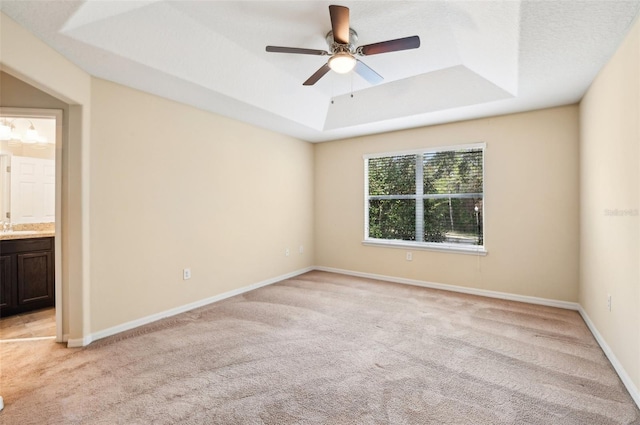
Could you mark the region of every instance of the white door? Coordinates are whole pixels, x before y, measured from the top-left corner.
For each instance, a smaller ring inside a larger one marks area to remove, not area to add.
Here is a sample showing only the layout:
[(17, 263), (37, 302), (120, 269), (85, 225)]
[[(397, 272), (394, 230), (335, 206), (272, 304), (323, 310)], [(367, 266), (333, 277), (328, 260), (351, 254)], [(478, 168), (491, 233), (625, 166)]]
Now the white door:
[(12, 224), (31, 223), (46, 223), (55, 221), (55, 160), (15, 156), (11, 156), (11, 202), (11, 220)]

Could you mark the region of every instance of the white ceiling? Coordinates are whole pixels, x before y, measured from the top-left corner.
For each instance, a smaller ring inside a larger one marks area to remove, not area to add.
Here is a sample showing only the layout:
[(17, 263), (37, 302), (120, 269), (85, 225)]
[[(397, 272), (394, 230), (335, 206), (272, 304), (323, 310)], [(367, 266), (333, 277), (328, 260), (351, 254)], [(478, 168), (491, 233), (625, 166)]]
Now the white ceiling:
[[(1, 0), (0, 9), (90, 74), (305, 140), (320, 141), (569, 104), (579, 101), (591, 82), (624, 38), (638, 11), (640, 0), (535, 1), (333, 1), (102, 1), (27, 1)], [(310, 88), (301, 84), (326, 62), (326, 57), (265, 52), (266, 44), (327, 50), (325, 35), (331, 28), (327, 6), (334, 3), (350, 7), (351, 27), (358, 33), (360, 45), (419, 34), (421, 48), (360, 58), (385, 78), (383, 83), (373, 87), (356, 74), (339, 75), (331, 72)]]

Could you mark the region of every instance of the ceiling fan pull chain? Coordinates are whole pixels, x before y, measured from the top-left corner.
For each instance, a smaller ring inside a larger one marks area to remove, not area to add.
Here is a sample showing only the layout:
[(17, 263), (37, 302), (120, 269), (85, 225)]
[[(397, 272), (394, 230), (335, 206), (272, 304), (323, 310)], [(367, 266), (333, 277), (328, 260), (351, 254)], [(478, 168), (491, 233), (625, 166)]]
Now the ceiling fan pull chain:
[(350, 77), (351, 89), (350, 97), (352, 98), (354, 97), (353, 92), (353, 73), (350, 73)]
[(335, 76), (331, 76), (331, 104), (334, 104), (335, 90)]

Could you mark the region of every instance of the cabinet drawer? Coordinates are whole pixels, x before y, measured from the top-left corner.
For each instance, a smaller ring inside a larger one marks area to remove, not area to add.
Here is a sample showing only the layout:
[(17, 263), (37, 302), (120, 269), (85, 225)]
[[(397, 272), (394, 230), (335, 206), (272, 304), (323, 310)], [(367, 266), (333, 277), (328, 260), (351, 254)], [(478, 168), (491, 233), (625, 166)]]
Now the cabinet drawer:
[(19, 239), (0, 241), (0, 252), (4, 255), (14, 253), (35, 251), (48, 250), (53, 250), (53, 237), (45, 237), (43, 238)]

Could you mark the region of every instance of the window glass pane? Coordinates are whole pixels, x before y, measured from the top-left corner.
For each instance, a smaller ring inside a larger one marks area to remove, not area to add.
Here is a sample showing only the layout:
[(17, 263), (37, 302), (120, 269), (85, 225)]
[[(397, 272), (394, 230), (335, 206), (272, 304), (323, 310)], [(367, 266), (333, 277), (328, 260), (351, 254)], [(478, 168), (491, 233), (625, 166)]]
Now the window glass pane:
[(378, 158), (370, 158), (368, 161), (369, 185), (369, 195), (408, 195), (416, 193), (415, 173), (416, 155), (403, 155)]
[(412, 199), (395, 199), (391, 200), (369, 200), (369, 237), (381, 239), (402, 240), (412, 241), (416, 239), (415, 234), (415, 209), (416, 201)]
[(484, 246), (482, 215), (483, 203), (483, 163), (484, 149), (479, 147), (431, 152), (425, 149), (422, 153), (407, 155), (392, 155), (367, 159), (368, 189), (367, 199), (368, 233), (365, 238), (403, 241), (411, 241), (428, 244), (457, 244), (477, 246)]
[(482, 193), (483, 183), (483, 151), (480, 149), (470, 149), (466, 150), (450, 151), (424, 153), (424, 194), (441, 194)]
[(424, 242), (434, 242), (455, 243), (475, 245), (483, 245), (482, 198), (441, 198), (437, 199), (424, 199)]

